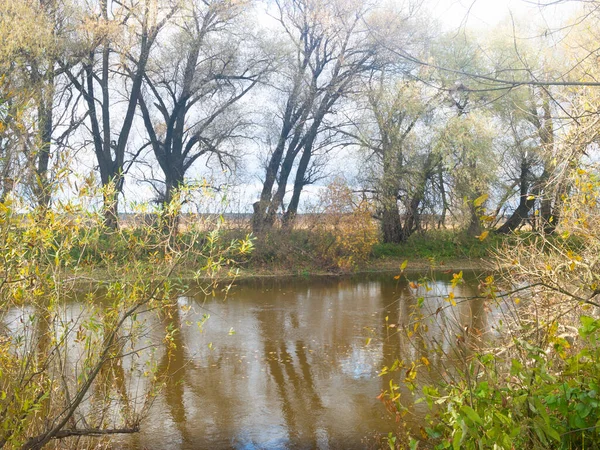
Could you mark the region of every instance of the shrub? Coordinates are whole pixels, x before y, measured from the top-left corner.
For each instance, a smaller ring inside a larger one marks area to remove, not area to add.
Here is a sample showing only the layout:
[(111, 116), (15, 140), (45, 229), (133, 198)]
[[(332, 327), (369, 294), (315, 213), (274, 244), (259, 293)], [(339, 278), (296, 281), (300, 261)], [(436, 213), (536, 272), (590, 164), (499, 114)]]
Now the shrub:
[(358, 263), (366, 261), (371, 254), (372, 250), (378, 239), (378, 232), (377, 227), (372, 217), (373, 213), (372, 205), (364, 198), (360, 198), (355, 195), (343, 179), (337, 178), (320, 194), (318, 219), (309, 227), (317, 236), (316, 252), (324, 261), (330, 261), (336, 266), (344, 270), (348, 270), (352, 268)]
[[(443, 358), (450, 358), (450, 352), (461, 360), (457, 369), (443, 374), (442, 380), (418, 385), (416, 372), (428, 370), (427, 358), (409, 363), (398, 362), (381, 373), (392, 373), (391, 387), (380, 396), (388, 408), (397, 415), (405, 415), (410, 408), (405, 399), (401, 398), (399, 384), (404, 383), (414, 394), (417, 402), (428, 406), (427, 426), (418, 432), (404, 428), (399, 429), (390, 446), (414, 448), (422, 444), (438, 449), (515, 449), (568, 449), (600, 447), (600, 303), (596, 300), (600, 293), (600, 211), (597, 200), (600, 196), (600, 180), (595, 169), (579, 170), (572, 176), (570, 197), (563, 199), (562, 220), (555, 236), (532, 232), (515, 234), (495, 251), (500, 284), (491, 276), (480, 283), (481, 297), (497, 307), (494, 339), (487, 342), (475, 339), (465, 331), (452, 347), (434, 346)], [(413, 335), (425, 318), (418, 308), (413, 313), (411, 326), (405, 331)], [(451, 293), (446, 307), (452, 308), (457, 302)], [(408, 366), (411, 376), (401, 376)]]

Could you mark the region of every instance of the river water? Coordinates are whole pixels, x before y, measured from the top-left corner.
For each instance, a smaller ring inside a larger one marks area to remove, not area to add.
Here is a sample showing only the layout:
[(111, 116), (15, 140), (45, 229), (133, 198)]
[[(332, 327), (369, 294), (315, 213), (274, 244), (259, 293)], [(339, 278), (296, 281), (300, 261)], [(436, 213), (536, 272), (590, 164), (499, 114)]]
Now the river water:
[[(146, 449), (307, 449), (376, 448), (376, 437), (386, 434), (397, 426), (377, 397), (389, 385), (389, 376), (378, 376), (383, 366), (391, 364), (397, 358), (412, 362), (426, 356), (429, 365), (423, 376), (436, 378), (453, 369), (452, 352), (460, 348), (465, 332), (479, 336), (487, 330), (487, 308), (482, 300), (460, 300), (477, 294), (478, 275), (465, 272), (464, 282), (453, 289), (450, 285), (451, 274), (437, 273), (425, 284), (419, 275), (408, 275), (409, 280), (397, 280), (391, 275), (273, 279), (239, 282), (227, 298), (207, 298), (200, 294), (180, 297), (171, 318), (180, 331), (174, 334), (175, 348), (168, 367), (171, 376), (153, 404), (139, 434), (113, 440), (115, 448)], [(411, 322), (419, 297), (424, 297), (420, 311), (425, 318), (427, 341), (415, 336), (409, 338), (404, 329), (413, 326)], [(452, 289), (459, 304), (453, 307), (444, 299)], [(200, 330), (197, 323), (210, 315)], [(418, 409), (417, 416), (411, 420), (419, 426)]]

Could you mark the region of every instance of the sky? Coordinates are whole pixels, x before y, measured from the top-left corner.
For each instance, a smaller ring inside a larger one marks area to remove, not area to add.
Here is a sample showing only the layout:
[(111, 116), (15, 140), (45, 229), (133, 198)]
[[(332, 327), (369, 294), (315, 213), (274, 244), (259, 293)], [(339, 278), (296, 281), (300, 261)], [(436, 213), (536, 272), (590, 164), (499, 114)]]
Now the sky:
[(430, 8), (434, 16), (449, 29), (459, 29), (465, 25), (470, 28), (487, 28), (495, 26), (506, 17), (512, 14), (516, 17), (541, 17), (552, 25), (563, 19), (577, 7), (577, 2), (567, 0), (554, 5), (548, 5), (556, 0), (429, 0)]

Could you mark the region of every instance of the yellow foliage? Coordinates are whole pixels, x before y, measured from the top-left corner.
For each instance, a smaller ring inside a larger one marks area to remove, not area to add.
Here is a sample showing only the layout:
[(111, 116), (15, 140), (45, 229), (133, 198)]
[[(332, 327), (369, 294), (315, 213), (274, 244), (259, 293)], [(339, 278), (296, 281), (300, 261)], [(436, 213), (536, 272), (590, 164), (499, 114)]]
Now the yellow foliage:
[(339, 269), (348, 270), (358, 263), (367, 260), (370, 255), (373, 245), (378, 241), (378, 228), (372, 217), (373, 213), (372, 206), (366, 199), (358, 199), (343, 179), (336, 178), (324, 191), (320, 197), (320, 203), (322, 210), (319, 223), (315, 227), (315, 231), (319, 232), (329, 238), (322, 240), (321, 255), (334, 262)]

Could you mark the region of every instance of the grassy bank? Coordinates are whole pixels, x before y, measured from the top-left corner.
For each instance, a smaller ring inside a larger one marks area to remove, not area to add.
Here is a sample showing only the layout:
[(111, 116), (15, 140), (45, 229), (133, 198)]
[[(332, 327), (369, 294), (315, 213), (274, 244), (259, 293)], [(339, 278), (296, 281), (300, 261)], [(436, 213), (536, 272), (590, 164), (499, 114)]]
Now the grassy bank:
[[(316, 273), (337, 274), (341, 273), (397, 271), (404, 261), (408, 261), (407, 271), (423, 271), (433, 267), (446, 270), (490, 269), (497, 262), (495, 257), (502, 248), (513, 247), (517, 245), (538, 247), (540, 251), (550, 250), (556, 243), (577, 252), (581, 248), (582, 242), (574, 236), (553, 235), (540, 239), (538, 234), (529, 231), (507, 235), (491, 233), (483, 240), (467, 235), (464, 231), (450, 230), (435, 230), (414, 234), (405, 243), (395, 244), (387, 244), (376, 242), (362, 254), (350, 254), (337, 246), (335, 238), (322, 233), (302, 230), (288, 231), (275, 230), (262, 238), (253, 237), (254, 249), (240, 265), (241, 273), (262, 276), (273, 274), (298, 275)], [(237, 232), (231, 232), (230, 238), (239, 238), (243, 236)]]
[[(321, 229), (273, 230), (261, 236), (254, 236), (244, 229), (228, 229), (217, 232), (181, 232), (175, 239), (169, 240), (147, 228), (131, 227), (112, 234), (101, 230), (94, 231), (86, 230), (86, 238), (71, 247), (69, 260), (75, 263), (68, 272), (88, 279), (107, 280), (119, 272), (114, 269), (135, 263), (139, 271), (165, 262), (165, 258), (171, 258), (174, 250), (185, 254), (172, 273), (173, 278), (192, 279), (201, 271), (205, 277), (208, 266), (216, 264), (220, 267), (219, 277), (228, 278), (234, 275), (239, 278), (324, 275), (377, 272), (398, 272), (403, 262), (408, 261), (406, 272), (424, 272), (432, 268), (456, 271), (464, 270), (491, 269), (498, 264), (495, 256), (500, 249), (520, 245), (552, 247), (556, 242), (576, 250), (582, 245), (575, 237), (551, 236), (539, 241), (539, 236), (530, 232), (507, 235), (490, 234), (483, 241), (458, 230), (435, 230), (414, 234), (402, 244), (385, 244), (375, 241), (357, 240), (355, 235), (350, 246), (344, 237)], [(203, 250), (207, 245), (219, 251), (208, 254)]]
[[(200, 271), (205, 278), (208, 266), (216, 264), (220, 267), (219, 277), (229, 278), (235, 273), (237, 278), (326, 275), (334, 275), (370, 272), (398, 272), (402, 263), (408, 261), (407, 271), (424, 272), (434, 267), (443, 270), (457, 270), (480, 269), (489, 267), (490, 256), (506, 239), (502, 237), (494, 237), (481, 241), (459, 232), (445, 231), (434, 231), (412, 236), (406, 243), (390, 245), (376, 242), (357, 251), (354, 247), (346, 247), (337, 236), (313, 230), (275, 230), (260, 237), (249, 235), (245, 230), (226, 230), (219, 233), (182, 233), (170, 242), (143, 228), (128, 228), (115, 233), (86, 230), (80, 241), (70, 248), (68, 276), (90, 281), (109, 280), (120, 272), (118, 268), (136, 266), (136, 271), (142, 272), (164, 262), (179, 250), (185, 257), (174, 267), (172, 278), (194, 279)], [(219, 252), (209, 254), (202, 250), (209, 244)], [(60, 235), (53, 245), (59, 248), (63, 245)]]
[[(156, 238), (155, 234), (146, 235), (143, 228), (132, 228), (115, 234), (98, 234), (95, 239), (85, 241), (85, 245), (74, 246), (71, 251), (72, 261), (78, 261), (73, 271), (99, 280), (104, 279), (115, 270), (108, 270), (107, 263), (114, 267), (135, 261), (140, 269), (162, 262), (165, 256), (170, 253), (168, 245), (184, 248), (193, 247), (198, 251), (186, 252), (186, 257), (178, 265), (172, 276), (179, 278), (193, 278), (195, 273), (209, 264), (215, 264), (214, 255), (205, 254), (201, 250), (210, 240), (218, 247), (227, 250), (219, 253), (219, 262), (224, 268), (221, 276), (229, 277), (228, 269), (234, 269), (239, 278), (288, 276), (331, 275), (366, 272), (397, 272), (404, 261), (408, 261), (407, 271), (425, 271), (433, 267), (443, 270), (491, 269), (494, 256), (500, 248), (520, 242), (534, 241), (536, 235), (525, 233), (507, 236), (491, 234), (483, 241), (459, 231), (435, 230), (412, 235), (404, 244), (385, 244), (376, 242), (357, 251), (354, 247), (345, 247), (342, 240), (337, 236), (317, 230), (274, 230), (260, 237), (250, 235), (244, 230), (226, 230), (219, 233), (180, 233), (175, 243), (167, 244), (162, 240), (150, 241)], [(242, 250), (235, 244), (249, 237), (249, 247)], [(577, 241), (569, 237), (573, 249), (577, 247)], [(563, 240), (560, 236), (553, 239)]]

